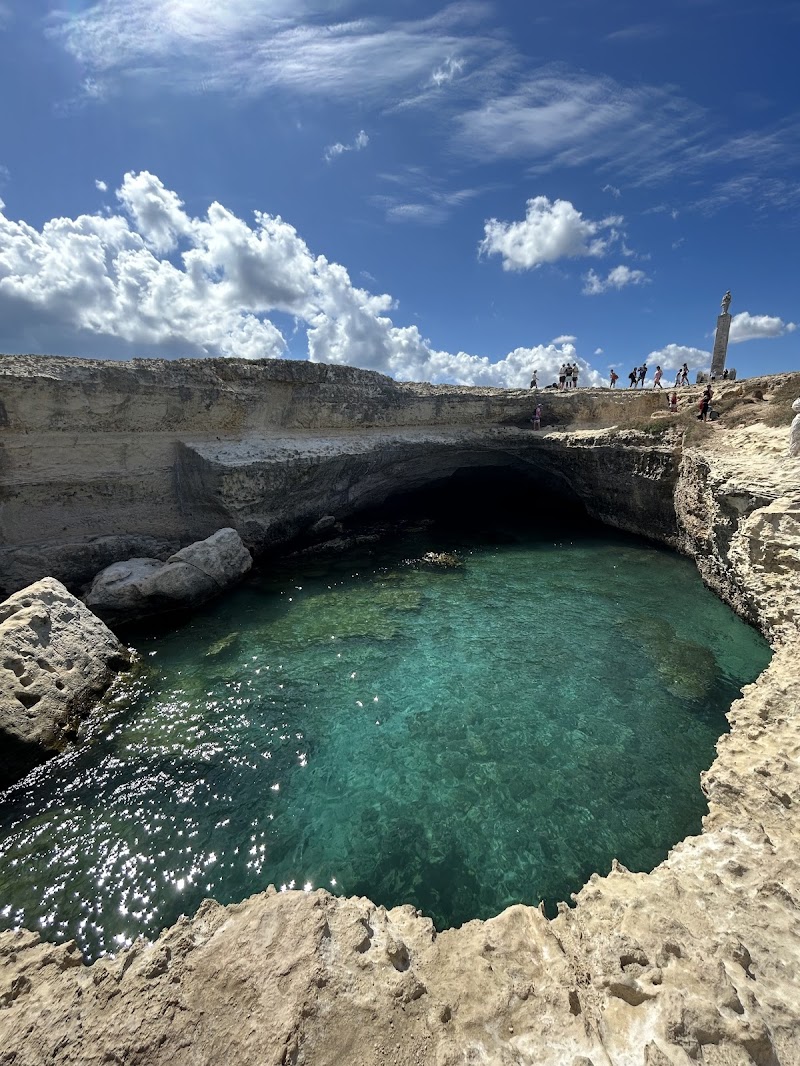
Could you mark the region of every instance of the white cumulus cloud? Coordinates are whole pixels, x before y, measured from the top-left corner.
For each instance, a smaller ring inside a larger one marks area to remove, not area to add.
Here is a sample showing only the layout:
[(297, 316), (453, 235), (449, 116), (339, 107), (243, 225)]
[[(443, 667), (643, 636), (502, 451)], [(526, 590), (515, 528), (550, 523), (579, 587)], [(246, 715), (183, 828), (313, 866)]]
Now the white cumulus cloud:
[(618, 290), (629, 285), (638, 285), (649, 282), (649, 278), (644, 271), (630, 268), (624, 265), (620, 265), (611, 269), (605, 278), (601, 278), (594, 270), (590, 270), (584, 277), (584, 283), (583, 293), (587, 295), (599, 295), (614, 289)]
[(651, 351), (647, 357), (646, 363), (653, 365), (659, 365), (665, 370), (678, 369), (686, 362), (690, 371), (701, 369), (707, 369), (711, 360), (711, 353), (694, 347), (670, 343), (660, 349)]
[(97, 178), (95, 181), (95, 186), (97, 190), (104, 193), (108, 191), (108, 186), (106, 182)]
[(505, 223), (491, 218), (484, 225), (485, 235), (479, 246), (480, 253), (502, 256), (503, 270), (528, 270), (566, 258), (603, 256), (618, 235), (616, 228), (624, 220), (617, 215), (598, 221), (586, 220), (571, 202), (559, 199), (551, 202), (545, 195), (528, 200), (525, 220)]
[(580, 364), (584, 384), (601, 380), (578, 354), (568, 334), (546, 345), (518, 348), (497, 361), (463, 352), (454, 353), (434, 349), (415, 326), (395, 326), (390, 316), (396, 304), (389, 294), (373, 294), (353, 283), (345, 267), (313, 253), (294, 228), (280, 217), (257, 211), (251, 225), (215, 201), (201, 218), (190, 215), (179, 197), (150, 172), (127, 173), (116, 193), (121, 212), (52, 219), (40, 228), (7, 218), (0, 203), (0, 320), (5, 350), (70, 350), (70, 354), (85, 354), (92, 337), (114, 343), (117, 354), (176, 356), (219, 355), (246, 358), (273, 358), (285, 354), (287, 341), (269, 315), (282, 314), (293, 318), (297, 335), (305, 328), (308, 359), (374, 369), (401, 379), (527, 388), (533, 368), (538, 370), (543, 384), (565, 359)]
[(748, 340), (772, 338), (782, 336), (797, 329), (797, 324), (793, 322), (784, 322), (780, 317), (765, 315), (752, 315), (746, 311), (742, 311), (733, 316), (731, 320), (729, 339), (731, 343), (740, 343)]

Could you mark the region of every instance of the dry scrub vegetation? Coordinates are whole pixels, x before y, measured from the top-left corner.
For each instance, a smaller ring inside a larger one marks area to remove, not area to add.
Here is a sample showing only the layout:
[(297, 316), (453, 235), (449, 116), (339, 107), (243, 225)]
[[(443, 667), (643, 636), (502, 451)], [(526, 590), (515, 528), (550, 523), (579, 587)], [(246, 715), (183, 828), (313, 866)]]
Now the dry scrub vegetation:
[(656, 435), (678, 431), (687, 442), (701, 441), (718, 428), (732, 428), (762, 423), (768, 426), (789, 426), (793, 418), (792, 402), (800, 397), (800, 372), (784, 375), (749, 379), (738, 382), (715, 383), (711, 422), (703, 424), (697, 417), (703, 386), (695, 386), (678, 392), (679, 408), (677, 414), (666, 411), (666, 392), (664, 408), (655, 412), (649, 417), (632, 417), (619, 424), (615, 431), (635, 431)]

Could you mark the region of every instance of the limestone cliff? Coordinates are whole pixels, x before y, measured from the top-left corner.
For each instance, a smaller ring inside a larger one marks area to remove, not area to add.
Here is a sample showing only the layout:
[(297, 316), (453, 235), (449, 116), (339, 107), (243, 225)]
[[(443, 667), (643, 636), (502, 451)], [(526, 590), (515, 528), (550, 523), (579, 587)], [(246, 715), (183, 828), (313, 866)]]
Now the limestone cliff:
[[(533, 398), (527, 391), (403, 384), (366, 370), (286, 361), (193, 360), (116, 363), (42, 357), (0, 358), (0, 593), (7, 595), (43, 576), (54, 576), (76, 592), (106, 566), (135, 556), (165, 560), (180, 548), (232, 525), (254, 552), (297, 535), (327, 512), (344, 516), (391, 493), (445, 475), (462, 464), (535, 464), (528, 430)], [(580, 390), (574, 395), (545, 394), (545, 427), (617, 425), (650, 415), (664, 400), (649, 393), (630, 395)], [(625, 502), (606, 460), (610, 501)], [(656, 487), (655, 478), (639, 470), (635, 485)], [(586, 451), (586, 485), (599, 463)], [(563, 476), (562, 466), (553, 458), (549, 475)], [(577, 450), (564, 461), (579, 466)]]
[[(776, 652), (768, 669), (730, 709), (731, 732), (719, 741), (717, 758), (702, 780), (710, 807), (701, 835), (682, 841), (651, 874), (632, 874), (618, 865), (605, 877), (595, 875), (553, 922), (533, 908), (513, 907), (497, 917), (436, 935), (429, 921), (405, 906), (388, 912), (364, 899), (337, 899), (324, 893), (266, 892), (227, 909), (210, 901), (159, 938), (85, 968), (73, 945), (54, 947), (27, 931), (0, 935), (0, 1063), (252, 1064), (407, 1064), (521, 1066), (689, 1066), (794, 1066), (800, 1062), (800, 841), (795, 820), (800, 798), (800, 598), (800, 461), (785, 459), (785, 429), (710, 426), (706, 436), (683, 448), (672, 438), (655, 446), (643, 434), (588, 431), (552, 432), (538, 439), (515, 425), (490, 426), (488, 418), (468, 428), (450, 422), (373, 428), (372, 434), (343, 434), (341, 427), (316, 427), (313, 441), (281, 427), (217, 439), (179, 433), (168, 469), (180, 473), (169, 497), (176, 519), (191, 500), (199, 507), (187, 520), (233, 525), (264, 545), (332, 508), (310, 506), (320, 496), (340, 510), (382, 498), (390, 478), (407, 487), (468, 462), (533, 465), (537, 477), (578, 497), (602, 519), (657, 536), (693, 555), (706, 581), (769, 636)], [(485, 402), (506, 404), (496, 421), (513, 423), (529, 399), (512, 394)], [(36, 498), (15, 442), (15, 491)], [(587, 419), (610, 420), (614, 410), (587, 396)], [(135, 514), (142, 502), (135, 492), (111, 514)], [(112, 493), (125, 497), (118, 477)]]

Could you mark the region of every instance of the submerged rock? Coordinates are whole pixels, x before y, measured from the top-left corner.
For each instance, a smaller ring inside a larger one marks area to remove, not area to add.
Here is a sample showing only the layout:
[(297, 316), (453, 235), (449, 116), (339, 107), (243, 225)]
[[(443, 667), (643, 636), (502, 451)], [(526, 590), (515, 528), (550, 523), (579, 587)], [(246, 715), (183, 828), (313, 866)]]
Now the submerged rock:
[(164, 562), (154, 559), (132, 559), (107, 567), (96, 576), (86, 599), (86, 604), (101, 617), (111, 622), (132, 621), (156, 614), (196, 607), (241, 579), (252, 567), (252, 558), (237, 532), (230, 527), (218, 531), (206, 540), (197, 542), (175, 553)]
[(464, 568), (464, 562), (454, 554), (446, 552), (427, 552), (417, 561), (417, 565), (425, 566), (436, 569), (442, 569), (455, 570)]
[(80, 720), (109, 685), (119, 670), (128, 667), (131, 655), (101, 620), (54, 578), (45, 578), (18, 592), (0, 604), (0, 736), (3, 742), (0, 757), (0, 788), (20, 778), (35, 765), (61, 750), (75, 734)]

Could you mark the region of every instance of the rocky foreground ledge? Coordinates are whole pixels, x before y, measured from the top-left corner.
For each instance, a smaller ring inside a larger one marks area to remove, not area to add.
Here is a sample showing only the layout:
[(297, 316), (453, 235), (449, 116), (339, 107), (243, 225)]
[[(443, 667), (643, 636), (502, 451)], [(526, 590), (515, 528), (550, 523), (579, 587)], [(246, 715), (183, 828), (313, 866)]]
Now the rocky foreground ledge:
[[(702, 781), (710, 807), (701, 835), (684, 841), (650, 874), (633, 874), (617, 865), (606, 878), (595, 875), (553, 922), (532, 907), (512, 907), (496, 918), (436, 934), (429, 921), (406, 906), (387, 911), (364, 899), (338, 899), (324, 893), (265, 893), (228, 908), (209, 901), (158, 939), (86, 968), (74, 946), (43, 943), (32, 931), (0, 935), (0, 1064), (80, 1063), (171, 1064), (405, 1064), (521, 1066), (689, 1066), (792, 1066), (800, 1062), (800, 634), (800, 461), (786, 459), (786, 429), (733, 424), (714, 426), (694, 444), (643, 443), (641, 433), (591, 429), (554, 432), (536, 444), (541, 473), (566, 481), (578, 495), (616, 484), (623, 523), (652, 503), (652, 527), (660, 538), (693, 555), (705, 580), (767, 635), (775, 648), (771, 665), (730, 709), (731, 733), (720, 739), (716, 760)], [(241, 464), (242, 450), (265, 445), (242, 437), (224, 445), (237, 451), (225, 490), (243, 500), (276, 457)], [(511, 426), (498, 431), (506, 458), (530, 460)], [(466, 435), (454, 447), (467, 454)]]

